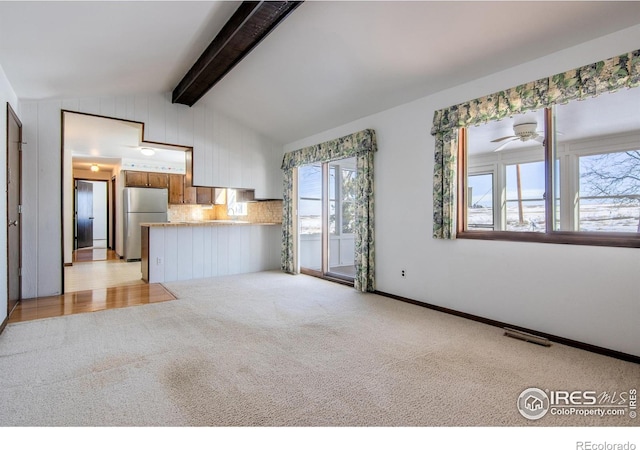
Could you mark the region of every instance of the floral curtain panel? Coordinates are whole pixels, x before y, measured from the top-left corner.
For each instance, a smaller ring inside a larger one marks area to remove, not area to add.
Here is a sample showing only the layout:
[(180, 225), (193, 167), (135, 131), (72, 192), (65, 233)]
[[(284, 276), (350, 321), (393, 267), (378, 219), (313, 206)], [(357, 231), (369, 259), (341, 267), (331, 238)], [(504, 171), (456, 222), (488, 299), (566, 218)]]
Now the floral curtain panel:
[(431, 133), (436, 138), (435, 153), (433, 201), (434, 205), (434, 222), (433, 237), (441, 239), (451, 239), (455, 237), (456, 179), (457, 132), (459, 128), (502, 119), (513, 115), (595, 96), (623, 88), (639, 87), (640, 83), (640, 49), (635, 51), (515, 87), (457, 105), (435, 111)]
[(353, 134), (312, 146), (307, 147), (285, 154), (283, 159), (282, 168), (284, 172), (283, 219), (283, 234), (281, 258), (282, 270), (289, 273), (295, 273), (294, 260), (294, 240), (296, 236), (294, 225), (293, 197), (294, 189), (294, 169), (307, 164), (322, 162), (328, 162), (351, 157), (356, 157), (357, 164), (356, 187), (355, 272), (354, 282), (355, 289), (365, 292), (375, 290), (374, 265), (374, 220), (373, 167), (374, 153), (377, 149), (376, 138), (374, 130), (368, 129)]

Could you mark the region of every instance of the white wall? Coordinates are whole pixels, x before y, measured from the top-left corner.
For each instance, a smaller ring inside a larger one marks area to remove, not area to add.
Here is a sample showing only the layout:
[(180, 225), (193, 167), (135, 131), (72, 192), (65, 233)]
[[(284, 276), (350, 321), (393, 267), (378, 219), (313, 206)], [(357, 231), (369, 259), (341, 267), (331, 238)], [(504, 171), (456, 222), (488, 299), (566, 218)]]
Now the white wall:
[[(23, 298), (60, 294), (62, 290), (61, 219), (61, 109), (146, 123), (144, 140), (194, 147), (194, 184), (222, 187), (255, 188), (257, 198), (281, 198), (282, 188), (280, 165), (282, 146), (208, 107), (197, 105), (192, 108), (171, 103), (171, 93), (163, 95), (141, 95), (126, 97), (93, 98), (29, 101), (22, 101), (20, 105), (26, 142), (23, 159), (23, 174), (27, 181), (24, 193), (23, 284)], [(121, 238), (117, 238), (117, 253), (122, 254)], [(69, 170), (70, 164), (65, 160), (65, 169)], [(65, 204), (65, 212), (70, 208)]]
[(93, 240), (107, 240), (107, 182), (92, 182), (93, 186), (93, 215), (94, 219), (93, 226)]
[[(468, 240), (443, 241), (432, 238), (432, 195), (434, 140), (430, 133), (434, 111), (439, 109), (636, 49), (640, 40), (640, 25), (626, 30), (436, 94), (286, 145), (284, 152), (315, 144), (367, 128), (375, 129), (377, 135), (379, 150), (375, 157), (375, 192), (376, 282), (378, 290), (602, 347), (640, 356), (640, 293), (637, 280), (640, 269), (640, 249)], [(399, 276), (404, 268), (407, 278)]]
[[(0, 195), (0, 253), (5, 256), (0, 256), (0, 324), (7, 318), (7, 263), (6, 259), (7, 251), (7, 232), (6, 195)], [(6, 144), (7, 103), (9, 103), (16, 114), (20, 117), (18, 106), (18, 101), (15, 93), (4, 72), (3, 68), (0, 65), (0, 141), (4, 150), (0, 151), (0, 162), (2, 167), (7, 167), (6, 155), (7, 151)], [(0, 172), (0, 185), (5, 193), (6, 191), (6, 169)]]
[(281, 227), (276, 225), (245, 224), (241, 225), (219, 225), (186, 227), (182, 226), (150, 227), (149, 244), (149, 282), (167, 282), (237, 274), (280, 269), (280, 253)]

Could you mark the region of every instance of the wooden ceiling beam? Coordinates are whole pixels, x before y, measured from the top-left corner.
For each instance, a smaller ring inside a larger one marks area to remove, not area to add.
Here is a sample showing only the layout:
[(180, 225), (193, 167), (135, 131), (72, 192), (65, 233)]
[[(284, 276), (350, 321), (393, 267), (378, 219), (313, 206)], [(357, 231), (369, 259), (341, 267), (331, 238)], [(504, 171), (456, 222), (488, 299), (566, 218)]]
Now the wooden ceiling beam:
[(272, 31), (294, 10), (303, 2), (299, 1), (262, 1), (256, 2), (244, 1), (221, 30), (174, 90), (172, 94), (172, 102), (192, 106), (219, 81)]

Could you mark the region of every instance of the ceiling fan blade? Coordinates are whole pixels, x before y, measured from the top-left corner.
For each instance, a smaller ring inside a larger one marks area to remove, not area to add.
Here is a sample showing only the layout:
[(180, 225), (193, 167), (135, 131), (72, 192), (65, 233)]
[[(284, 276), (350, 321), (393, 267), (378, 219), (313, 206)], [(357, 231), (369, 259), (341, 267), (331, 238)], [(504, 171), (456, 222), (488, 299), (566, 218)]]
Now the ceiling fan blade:
[[(545, 138), (544, 133), (540, 132), (536, 138), (534, 139), (537, 141), (541, 143), (544, 143)], [(557, 131), (554, 133), (557, 135), (564, 135), (564, 133)]]
[(515, 138), (517, 138), (517, 136), (505, 136), (491, 141), (489, 141), (493, 143), (497, 142), (500, 142), (506, 139)]
[(500, 151), (501, 150), (507, 146), (510, 143), (514, 141), (519, 139), (518, 137), (514, 137), (514, 138), (510, 140), (505, 142), (495, 149), (494, 152)]

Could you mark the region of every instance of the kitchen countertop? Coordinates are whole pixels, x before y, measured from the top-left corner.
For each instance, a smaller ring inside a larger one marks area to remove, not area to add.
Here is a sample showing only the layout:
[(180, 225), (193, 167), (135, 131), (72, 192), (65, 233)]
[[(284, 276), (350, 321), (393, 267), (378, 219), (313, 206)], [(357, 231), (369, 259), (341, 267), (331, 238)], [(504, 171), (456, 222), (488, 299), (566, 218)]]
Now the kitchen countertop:
[(281, 225), (281, 223), (264, 223), (262, 222), (258, 223), (245, 221), (235, 220), (196, 220), (192, 221), (182, 221), (162, 223), (142, 223), (141, 226), (146, 227), (183, 227), (206, 226), (235, 225)]

